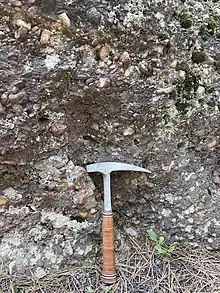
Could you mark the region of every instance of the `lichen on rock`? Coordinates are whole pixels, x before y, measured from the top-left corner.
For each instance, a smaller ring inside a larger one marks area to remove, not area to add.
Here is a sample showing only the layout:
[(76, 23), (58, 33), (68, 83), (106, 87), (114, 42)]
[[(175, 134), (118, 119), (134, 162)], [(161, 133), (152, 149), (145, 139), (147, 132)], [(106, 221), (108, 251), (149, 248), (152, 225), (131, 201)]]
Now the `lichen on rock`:
[[(4, 190), (6, 208), (0, 213), (1, 227), (1, 236), (0, 253), (2, 261), (7, 264), (11, 273), (21, 268), (27, 274), (29, 269), (38, 277), (52, 269), (58, 270), (61, 266), (77, 263), (79, 261), (74, 258), (74, 254), (80, 246), (81, 252), (81, 258), (92, 252), (90, 248), (93, 244), (90, 237), (82, 237), (83, 231), (92, 232), (96, 224), (93, 211), (90, 218), (89, 213), (91, 209), (99, 206), (94, 196), (95, 187), (83, 168), (75, 165), (70, 161), (58, 155), (54, 155), (36, 164), (34, 173), (32, 173), (32, 179), (36, 184), (37, 188), (33, 198), (31, 204), (27, 204), (25, 195), (10, 187)], [(87, 217), (79, 221), (77, 217), (80, 210), (88, 210)], [(73, 177), (73, 187), (71, 191), (68, 191), (67, 177), (71, 174)], [(68, 259), (70, 255), (73, 259)]]

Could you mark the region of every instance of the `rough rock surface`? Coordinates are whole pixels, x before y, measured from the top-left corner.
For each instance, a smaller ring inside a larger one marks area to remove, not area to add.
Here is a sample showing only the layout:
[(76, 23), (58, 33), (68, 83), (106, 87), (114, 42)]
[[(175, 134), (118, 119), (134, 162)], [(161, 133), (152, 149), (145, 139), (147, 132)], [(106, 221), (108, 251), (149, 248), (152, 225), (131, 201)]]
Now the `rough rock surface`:
[[(32, 180), (29, 191), (25, 188), (18, 191), (10, 187), (3, 190), (3, 197), (4, 201), (0, 202), (0, 222), (1, 232), (0, 255), (3, 262), (7, 263), (11, 272), (14, 272), (16, 269), (23, 270), (26, 274), (30, 269), (36, 276), (41, 277), (47, 273), (49, 269), (58, 269), (62, 266), (74, 265), (78, 263), (78, 256), (83, 261), (93, 249), (95, 236), (97, 213), (95, 209), (99, 206), (95, 198), (95, 186), (83, 168), (78, 166), (74, 166), (72, 162), (57, 156), (53, 156), (48, 159), (35, 164), (33, 171), (29, 175)], [(67, 178), (71, 186), (71, 190), (67, 191)], [(92, 259), (87, 259), (88, 264)]]
[[(220, 202), (219, 113), (220, 107), (219, 92), (219, 71), (220, 57), (219, 40), (220, 8), (217, 1), (169, 0), (72, 1), (41, 1), (16, 1), (0, 0), (0, 132), (1, 176), (0, 219), (1, 233), (0, 254), (9, 269), (31, 267), (37, 276), (43, 276), (46, 270), (71, 264), (84, 258), (91, 250), (97, 239), (89, 236), (88, 231), (95, 234), (99, 221), (102, 200), (97, 190), (102, 191), (101, 176), (92, 176), (95, 186), (83, 167), (90, 162), (109, 160), (122, 161), (146, 167), (153, 172), (149, 179), (143, 174), (112, 174), (113, 204), (116, 220), (117, 240), (121, 238), (127, 229), (144, 233), (150, 228), (169, 237), (171, 241), (185, 241), (195, 246), (204, 246), (210, 249), (220, 249)], [(70, 194), (67, 189), (67, 179), (72, 180), (74, 186)], [(58, 16), (66, 12), (65, 20), (61, 21)]]

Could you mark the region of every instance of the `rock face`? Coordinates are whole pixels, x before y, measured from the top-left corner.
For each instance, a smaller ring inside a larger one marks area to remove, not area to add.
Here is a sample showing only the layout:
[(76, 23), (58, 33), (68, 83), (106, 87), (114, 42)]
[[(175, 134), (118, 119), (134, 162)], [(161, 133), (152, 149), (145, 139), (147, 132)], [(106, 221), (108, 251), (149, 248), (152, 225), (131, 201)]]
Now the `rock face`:
[[(169, 237), (171, 241), (180, 241), (213, 249), (220, 249), (220, 217), (218, 211), (220, 207), (219, 114), (219, 36), (218, 25), (220, 21), (219, 7), (211, 1), (162, 1), (91, 1), (40, 1), (13, 1), (1, 0), (0, 5), (0, 39), (1, 43), (0, 72), (0, 170), (1, 174), (0, 217), (0, 255), (10, 270), (32, 268), (36, 276), (43, 276), (48, 269), (55, 269), (81, 261), (91, 253), (97, 237), (89, 237), (89, 232), (95, 235), (102, 204), (100, 193), (102, 185), (100, 176), (89, 177), (84, 168), (86, 164), (98, 161), (121, 161), (147, 167), (153, 174), (147, 178), (144, 174), (112, 173), (113, 205), (116, 218), (116, 229), (119, 234), (131, 230), (138, 234), (150, 229)], [(73, 190), (68, 191), (68, 180)], [(63, 19), (60, 15), (65, 15), (65, 26)]]
[[(83, 168), (78, 166), (74, 166), (72, 162), (64, 159), (58, 156), (52, 156), (47, 160), (41, 161), (34, 166), (33, 172), (29, 174), (32, 181), (30, 184), (30, 190), (24, 189), (19, 192), (11, 187), (9, 187), (3, 190), (3, 196), (0, 202), (0, 222), (1, 232), (0, 255), (3, 262), (8, 263), (9, 269), (12, 273), (18, 269), (26, 272), (29, 267), (37, 277), (47, 273), (48, 269), (58, 269), (64, 265), (72, 265), (78, 263), (77, 257), (84, 259), (93, 250), (94, 229), (97, 224), (97, 212), (94, 213), (94, 208), (99, 206), (95, 198), (95, 187), (91, 180)], [(71, 187), (70, 191), (67, 190), (67, 178)]]

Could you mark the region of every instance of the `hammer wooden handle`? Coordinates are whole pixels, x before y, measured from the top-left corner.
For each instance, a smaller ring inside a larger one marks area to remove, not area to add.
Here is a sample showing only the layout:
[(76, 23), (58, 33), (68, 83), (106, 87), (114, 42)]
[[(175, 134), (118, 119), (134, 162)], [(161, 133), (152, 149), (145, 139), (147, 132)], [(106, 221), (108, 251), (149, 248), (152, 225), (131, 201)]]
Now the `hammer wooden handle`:
[(104, 284), (112, 284), (116, 282), (115, 260), (114, 249), (114, 233), (113, 220), (113, 216), (111, 212), (103, 212), (102, 236), (103, 248), (103, 276), (102, 276)]

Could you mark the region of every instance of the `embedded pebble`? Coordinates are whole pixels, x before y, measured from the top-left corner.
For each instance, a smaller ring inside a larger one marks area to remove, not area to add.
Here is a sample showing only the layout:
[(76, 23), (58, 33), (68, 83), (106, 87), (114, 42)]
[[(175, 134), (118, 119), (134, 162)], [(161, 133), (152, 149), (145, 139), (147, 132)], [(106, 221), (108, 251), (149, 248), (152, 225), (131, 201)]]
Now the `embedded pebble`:
[(60, 57), (59, 55), (54, 53), (55, 54), (50, 55), (47, 55), (45, 61), (45, 65), (47, 68), (49, 70), (53, 69), (59, 64), (61, 60), (60, 61)]
[(106, 58), (107, 57), (109, 53), (109, 49), (107, 45), (106, 44), (102, 46), (101, 47), (99, 50), (99, 56), (101, 60), (102, 58), (102, 60)]
[(160, 45), (156, 47), (155, 46), (154, 51), (159, 53), (159, 54), (163, 53), (164, 47), (165, 46)]
[(36, 6), (30, 6), (32, 7), (28, 8), (28, 13), (32, 14), (36, 14), (37, 13), (38, 7)]
[(131, 62), (131, 59), (129, 53), (126, 51), (122, 53), (120, 57), (120, 61), (122, 62), (124, 66), (128, 66)]
[(188, 225), (185, 227), (185, 231), (189, 233), (192, 231), (192, 226)]
[(77, 247), (75, 250), (75, 255), (80, 256), (82, 256), (84, 254), (85, 250), (80, 247)]
[(38, 267), (35, 272), (35, 274), (34, 274), (36, 278), (40, 279), (46, 276), (47, 273), (46, 272), (43, 268), (39, 267)]
[(209, 148), (213, 148), (214, 147), (218, 144), (217, 140), (213, 139), (215, 140), (210, 141), (207, 145)]
[(23, 197), (22, 194), (18, 193), (14, 188), (10, 187), (9, 187), (5, 189), (4, 188), (3, 192), (6, 198), (13, 200), (17, 200), (22, 198)]
[(51, 127), (51, 131), (53, 134), (58, 136), (63, 134), (66, 130), (67, 127), (66, 124), (63, 123), (58, 121), (59, 122), (55, 122)]
[(63, 25), (67, 27), (70, 27), (71, 26), (71, 22), (69, 18), (66, 13), (63, 13), (59, 15), (58, 18)]
[(192, 214), (195, 212), (195, 206), (193, 205), (191, 206), (187, 209), (186, 209), (184, 213), (187, 215)]
[(23, 90), (15, 94), (11, 94), (8, 96), (8, 100), (13, 104), (17, 103), (19, 104), (23, 103), (26, 99), (26, 92)]
[(160, 44), (164, 46), (166, 46), (170, 43), (170, 39), (166, 39), (161, 41), (160, 40)]
[(138, 234), (138, 232), (134, 229), (131, 227), (127, 228), (126, 227), (125, 231), (129, 236), (136, 237)]
[(97, 131), (99, 131), (99, 125), (96, 123), (92, 123), (91, 126), (91, 128)]
[(176, 58), (175, 60), (174, 60), (170, 63), (169, 67), (175, 69), (177, 65), (178, 61)]
[(146, 203), (146, 199), (145, 198), (141, 198), (139, 201), (140, 204), (145, 204)]
[(110, 82), (109, 78), (105, 77), (101, 77), (99, 80), (98, 86), (101, 88), (102, 88), (106, 87), (110, 85)]
[(34, 26), (31, 31), (34, 33), (38, 31), (39, 29), (39, 27), (38, 26)]
[(0, 114), (6, 113), (5, 112), (5, 108), (0, 102)]
[(220, 17), (220, 8), (217, 7), (213, 9), (213, 14), (217, 16), (218, 17)]
[(208, 55), (203, 63), (209, 65), (214, 65), (216, 62), (217, 61), (213, 58), (209, 56)]
[(6, 37), (5, 36), (5, 32), (1, 31), (0, 32), (0, 38)]
[(170, 86), (172, 87), (169, 87), (158, 89), (156, 91), (157, 94), (169, 94), (173, 91), (174, 87)]
[(27, 23), (21, 19), (17, 19), (15, 22), (15, 24), (19, 27), (23, 27), (27, 29), (27, 30), (31, 30), (31, 24), (29, 23)]
[(199, 86), (197, 90), (198, 91), (196, 91), (199, 96), (203, 96), (205, 92), (205, 88), (201, 86)]
[(86, 211), (82, 212), (78, 212), (80, 213), (78, 214), (82, 219), (86, 219), (88, 216), (88, 212)]
[(22, 2), (18, 0), (10, 0), (10, 3), (13, 5), (11, 6), (20, 7), (22, 6)]
[(48, 44), (50, 40), (51, 32), (49, 30), (45, 29), (44, 29), (41, 34), (40, 42), (42, 45), (47, 44)]
[(129, 136), (134, 134), (134, 128), (133, 127), (129, 127), (125, 129), (124, 128), (123, 135), (125, 136)]
[(9, 32), (10, 32), (10, 30), (8, 26), (9, 25), (3, 24), (5, 25), (0, 25), (0, 31)]
[(134, 72), (135, 68), (134, 66), (130, 66), (125, 70), (124, 75), (126, 77), (128, 77)]
[(0, 197), (0, 207), (5, 205), (8, 201), (8, 199), (3, 197)]
[(95, 208), (91, 208), (90, 213), (92, 215), (98, 212), (97, 211)]
[(161, 212), (161, 214), (165, 217), (167, 217), (172, 213), (170, 209), (168, 209), (164, 208)]
[(89, 19), (93, 22), (98, 22), (100, 20), (101, 16), (100, 12), (95, 8), (97, 7), (93, 7), (91, 8), (88, 10), (87, 10), (86, 14)]
[(19, 116), (20, 115), (23, 113), (23, 109), (21, 105), (16, 105), (18, 104), (12, 106), (12, 108), (13, 112), (17, 115)]
[(48, 183), (48, 190), (51, 191), (55, 190), (57, 185), (57, 183), (52, 181)]
[(188, 222), (192, 224), (194, 222), (193, 218), (189, 218), (188, 221)]
[(220, 179), (219, 175), (215, 174), (217, 175), (214, 175), (214, 183), (220, 186)]
[(167, 108), (171, 108), (175, 105), (175, 101), (171, 99), (169, 100), (165, 103), (165, 107)]
[(22, 26), (22, 27), (19, 28), (17, 32), (15, 32), (15, 37), (18, 38), (24, 38), (28, 33), (28, 29), (27, 28)]

